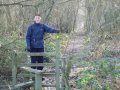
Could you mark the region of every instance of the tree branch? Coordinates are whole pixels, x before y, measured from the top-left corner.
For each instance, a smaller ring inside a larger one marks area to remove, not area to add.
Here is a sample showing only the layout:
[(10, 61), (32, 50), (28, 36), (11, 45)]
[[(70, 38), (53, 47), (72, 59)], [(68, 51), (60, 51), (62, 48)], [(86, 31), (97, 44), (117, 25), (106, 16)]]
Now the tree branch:
[(23, 1), (11, 3), (5, 4), (7, 3), (2, 4), (4, 3), (0, 4), (0, 6), (11, 6), (15, 5), (26, 6), (35, 6), (33, 5), (29, 5), (21, 4), (24, 2), (31, 1), (33, 0), (25, 0)]
[(65, 0), (67, 1), (63, 1), (56, 4), (62, 4), (67, 3), (71, 1), (75, 1), (73, 0)]

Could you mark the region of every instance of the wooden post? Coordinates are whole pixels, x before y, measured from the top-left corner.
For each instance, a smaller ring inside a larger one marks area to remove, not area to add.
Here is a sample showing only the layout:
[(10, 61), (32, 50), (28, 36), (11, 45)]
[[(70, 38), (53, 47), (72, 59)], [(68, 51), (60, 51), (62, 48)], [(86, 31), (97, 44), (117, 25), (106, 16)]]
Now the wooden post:
[(35, 90), (42, 90), (42, 75), (40, 73), (36, 73), (35, 76)]
[(58, 39), (56, 42), (56, 90), (60, 90), (60, 72), (59, 68), (60, 64), (60, 43)]
[(65, 75), (64, 77), (65, 73), (65, 58), (63, 59), (61, 65), (62, 63), (62, 78), (61, 76), (62, 82), (61, 81), (62, 85), (61, 90), (65, 90)]
[(16, 62), (15, 58), (16, 60), (16, 56), (15, 53), (12, 59), (12, 86), (13, 90), (15, 90), (15, 86), (17, 81), (16, 79), (17, 71)]

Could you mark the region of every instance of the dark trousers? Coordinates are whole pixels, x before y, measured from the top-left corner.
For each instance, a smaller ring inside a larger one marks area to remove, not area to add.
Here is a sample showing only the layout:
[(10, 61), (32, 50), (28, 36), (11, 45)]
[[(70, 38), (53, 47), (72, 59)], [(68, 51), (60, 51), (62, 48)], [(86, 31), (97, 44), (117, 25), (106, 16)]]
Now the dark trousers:
[[(43, 56), (31, 56), (31, 63), (43, 63), (44, 59), (43, 60)], [(32, 47), (31, 52), (39, 53), (37, 52), (44, 52), (44, 48), (33, 48)], [(43, 66), (35, 66), (33, 67), (30, 68), (41, 70), (43, 69)]]

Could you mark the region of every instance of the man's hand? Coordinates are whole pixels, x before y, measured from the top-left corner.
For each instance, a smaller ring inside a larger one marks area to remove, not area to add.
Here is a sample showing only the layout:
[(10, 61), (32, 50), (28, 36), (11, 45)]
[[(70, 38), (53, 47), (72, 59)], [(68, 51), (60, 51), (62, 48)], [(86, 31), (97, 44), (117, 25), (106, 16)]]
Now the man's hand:
[(56, 33), (60, 33), (60, 30), (57, 30)]

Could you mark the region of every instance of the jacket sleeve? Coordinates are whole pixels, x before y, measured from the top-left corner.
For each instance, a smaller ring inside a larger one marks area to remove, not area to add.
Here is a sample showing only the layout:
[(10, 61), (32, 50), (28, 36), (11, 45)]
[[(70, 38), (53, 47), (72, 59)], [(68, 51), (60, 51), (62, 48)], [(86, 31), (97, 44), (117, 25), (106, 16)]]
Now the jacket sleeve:
[(30, 50), (31, 46), (30, 44), (31, 42), (31, 35), (32, 31), (31, 33), (32, 29), (31, 26), (29, 26), (27, 31), (26, 38), (27, 48), (29, 48)]
[(59, 33), (59, 30), (54, 29), (47, 26), (48, 25), (43, 25), (43, 27), (45, 31), (45, 32), (50, 33)]

